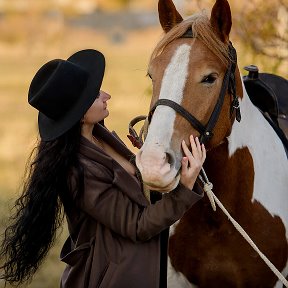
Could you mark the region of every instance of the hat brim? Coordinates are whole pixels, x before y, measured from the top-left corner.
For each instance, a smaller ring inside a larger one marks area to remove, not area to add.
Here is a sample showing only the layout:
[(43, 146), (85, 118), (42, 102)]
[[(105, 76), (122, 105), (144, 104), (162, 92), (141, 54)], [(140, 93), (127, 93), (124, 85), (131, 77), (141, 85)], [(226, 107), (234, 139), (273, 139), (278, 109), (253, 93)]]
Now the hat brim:
[(67, 60), (82, 67), (89, 75), (87, 81), (86, 86), (76, 102), (70, 110), (65, 113), (64, 112), (62, 117), (56, 121), (44, 115), (43, 113), (39, 112), (38, 117), (38, 124), (40, 136), (43, 141), (50, 141), (55, 139), (62, 135), (75, 125), (79, 121), (80, 121), (86, 112), (91, 106), (99, 94), (103, 79), (105, 70), (105, 59), (104, 55), (100, 52), (96, 50), (90, 49), (85, 49), (87, 50), (82, 50), (70, 56)]

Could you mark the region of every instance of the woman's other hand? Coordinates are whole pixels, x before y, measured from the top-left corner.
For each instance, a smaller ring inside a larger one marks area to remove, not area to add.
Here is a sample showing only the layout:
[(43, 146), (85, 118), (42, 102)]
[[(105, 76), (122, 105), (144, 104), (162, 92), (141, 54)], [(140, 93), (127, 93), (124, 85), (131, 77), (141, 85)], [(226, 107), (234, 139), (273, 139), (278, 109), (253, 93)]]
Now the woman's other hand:
[(206, 150), (204, 144), (200, 144), (198, 137), (194, 138), (191, 134), (190, 138), (191, 152), (190, 151), (186, 144), (184, 140), (182, 142), (182, 148), (185, 156), (182, 159), (182, 165), (181, 176), (180, 181), (183, 185), (192, 190), (193, 187), (199, 173), (204, 162), (206, 158)]

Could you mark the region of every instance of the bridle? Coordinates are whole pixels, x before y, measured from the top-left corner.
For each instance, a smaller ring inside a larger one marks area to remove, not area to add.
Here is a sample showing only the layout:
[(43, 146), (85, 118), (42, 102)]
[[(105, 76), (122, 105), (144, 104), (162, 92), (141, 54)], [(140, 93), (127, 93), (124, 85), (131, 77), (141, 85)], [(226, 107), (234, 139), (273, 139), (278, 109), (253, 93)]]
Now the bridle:
[[(129, 127), (129, 133), (128, 137), (134, 146), (140, 149), (143, 144), (142, 137), (143, 139), (143, 129), (142, 129), (139, 137), (133, 127), (138, 122), (146, 119), (148, 125), (150, 124), (153, 114), (156, 108), (161, 105), (170, 107), (178, 113), (188, 121), (200, 134), (199, 139), (201, 143), (205, 143), (212, 138), (213, 134), (213, 130), (217, 122), (223, 105), (226, 92), (227, 88), (232, 98), (230, 110), (230, 117), (232, 117), (235, 110), (235, 117), (238, 122), (242, 121), (241, 120), (241, 116), (239, 103), (238, 98), (236, 94), (236, 85), (235, 74), (237, 59), (237, 55), (236, 51), (231, 42), (229, 42), (228, 50), (230, 59), (229, 64), (224, 76), (219, 96), (213, 111), (206, 125), (205, 126), (198, 120), (188, 111), (183, 107), (177, 103), (171, 100), (167, 99), (158, 99), (149, 112), (148, 116), (139, 116), (135, 118), (130, 122)], [(194, 38), (191, 27), (181, 38)]]
[[(219, 96), (217, 102), (211, 115), (206, 125), (205, 126), (183, 107), (177, 103), (171, 100), (167, 99), (160, 99), (154, 104), (149, 113), (148, 118), (148, 122), (150, 123), (154, 112), (157, 107), (161, 105), (168, 106), (173, 109), (188, 121), (200, 134), (199, 139), (201, 143), (206, 143), (213, 135), (213, 130), (218, 120), (224, 101), (225, 95), (228, 88), (229, 92), (232, 97), (230, 112), (230, 116), (231, 118), (235, 109), (236, 113), (236, 119), (239, 123), (241, 120), (241, 116), (239, 103), (238, 98), (236, 94), (236, 89), (235, 72), (237, 60), (237, 55), (236, 51), (231, 42), (228, 43), (229, 55), (230, 61), (223, 80)], [(194, 38), (191, 27), (181, 38)]]

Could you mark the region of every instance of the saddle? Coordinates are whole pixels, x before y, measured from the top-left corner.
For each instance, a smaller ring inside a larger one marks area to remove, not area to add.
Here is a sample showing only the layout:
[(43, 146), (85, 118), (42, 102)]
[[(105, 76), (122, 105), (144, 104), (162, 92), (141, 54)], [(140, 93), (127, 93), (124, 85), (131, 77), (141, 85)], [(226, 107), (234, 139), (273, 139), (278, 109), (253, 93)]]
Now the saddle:
[(266, 119), (274, 129), (282, 141), (287, 150), (288, 148), (288, 80), (282, 77), (273, 74), (265, 73), (259, 73), (258, 67), (254, 65), (244, 67), (244, 69), (249, 72), (248, 75), (243, 76), (243, 79), (246, 90), (252, 102), (262, 113)]

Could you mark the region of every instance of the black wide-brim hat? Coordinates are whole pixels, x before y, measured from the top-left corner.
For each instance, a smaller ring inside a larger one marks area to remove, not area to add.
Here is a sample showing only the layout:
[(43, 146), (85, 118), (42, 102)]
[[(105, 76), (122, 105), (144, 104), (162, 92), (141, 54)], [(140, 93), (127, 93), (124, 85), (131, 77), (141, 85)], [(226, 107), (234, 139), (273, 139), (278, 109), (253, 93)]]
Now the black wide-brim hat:
[(29, 88), (28, 99), (29, 104), (39, 111), (38, 118), (38, 124), (40, 136), (43, 141), (49, 141), (54, 140), (62, 135), (75, 125), (79, 121), (81, 120), (86, 112), (90, 107), (98, 96), (101, 87), (105, 69), (105, 58), (101, 52), (91, 49), (78, 51), (66, 60), (58, 59), (50, 61), (42, 66), (35, 75)]

